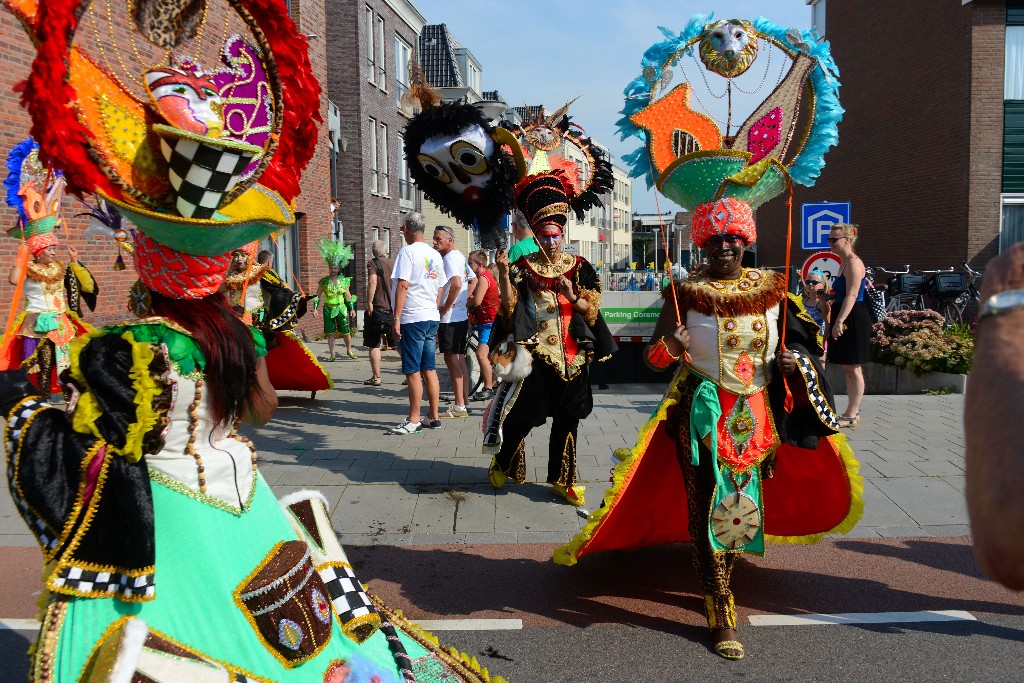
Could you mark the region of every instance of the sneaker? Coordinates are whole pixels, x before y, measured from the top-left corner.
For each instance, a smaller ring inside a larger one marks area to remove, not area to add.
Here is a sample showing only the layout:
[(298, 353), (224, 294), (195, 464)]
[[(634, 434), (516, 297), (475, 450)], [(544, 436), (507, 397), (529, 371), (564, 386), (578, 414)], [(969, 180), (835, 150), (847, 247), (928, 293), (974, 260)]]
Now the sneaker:
[(411, 422), (407, 419), (397, 426), (386, 431), (387, 434), (398, 435), (403, 435), (419, 433), (421, 431), (423, 424), (422, 422)]
[(453, 406), (450, 406), (445, 412), (441, 413), (439, 417), (442, 419), (468, 418), (469, 414), (468, 410), (464, 409), (458, 410)]
[(442, 423), (440, 419), (434, 419), (432, 420), (428, 418), (421, 423), (422, 426), (431, 429), (439, 429), (442, 427)]
[(496, 388), (482, 388), (471, 397), (472, 400), (481, 401), (488, 401), (493, 399), (496, 394)]

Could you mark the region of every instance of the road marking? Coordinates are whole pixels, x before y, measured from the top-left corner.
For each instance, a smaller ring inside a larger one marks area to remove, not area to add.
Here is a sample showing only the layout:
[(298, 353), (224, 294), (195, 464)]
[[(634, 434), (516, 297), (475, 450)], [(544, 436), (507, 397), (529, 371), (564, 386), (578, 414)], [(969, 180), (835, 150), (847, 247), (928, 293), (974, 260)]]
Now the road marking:
[(4, 619), (0, 618), (0, 630), (29, 631), (37, 631), (40, 627), (40, 622), (34, 619)]
[(439, 619), (437, 620), (412, 620), (414, 624), (428, 631), (473, 631), (496, 630), (522, 630), (523, 624), (521, 619)]
[(956, 610), (945, 611), (894, 612), (791, 615), (749, 615), (749, 623), (754, 626), (783, 626), (870, 624), (963, 621), (977, 621), (969, 612)]

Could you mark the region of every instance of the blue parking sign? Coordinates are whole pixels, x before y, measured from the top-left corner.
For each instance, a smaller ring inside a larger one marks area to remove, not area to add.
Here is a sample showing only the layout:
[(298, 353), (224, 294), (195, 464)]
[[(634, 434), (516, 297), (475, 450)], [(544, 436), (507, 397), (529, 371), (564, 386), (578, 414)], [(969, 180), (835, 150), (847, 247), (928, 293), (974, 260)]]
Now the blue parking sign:
[(806, 250), (825, 250), (829, 249), (828, 240), (831, 226), (837, 223), (849, 223), (851, 219), (851, 202), (827, 202), (805, 203), (801, 204), (801, 249)]

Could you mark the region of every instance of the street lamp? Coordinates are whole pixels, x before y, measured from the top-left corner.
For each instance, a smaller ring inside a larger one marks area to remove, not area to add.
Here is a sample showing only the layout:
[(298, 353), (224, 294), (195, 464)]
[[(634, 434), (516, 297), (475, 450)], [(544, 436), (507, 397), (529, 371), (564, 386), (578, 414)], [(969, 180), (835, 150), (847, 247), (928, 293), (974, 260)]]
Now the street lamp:
[(500, 120), (506, 111), (507, 107), (506, 103), (493, 100), (484, 100), (473, 104), (481, 110), (484, 115), (492, 124)]

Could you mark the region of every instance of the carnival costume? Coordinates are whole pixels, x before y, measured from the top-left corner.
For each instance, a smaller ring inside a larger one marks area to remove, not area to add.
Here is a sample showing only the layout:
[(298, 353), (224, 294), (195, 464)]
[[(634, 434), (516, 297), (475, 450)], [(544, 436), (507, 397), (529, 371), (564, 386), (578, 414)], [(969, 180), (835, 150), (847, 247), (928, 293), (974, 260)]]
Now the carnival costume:
[[(648, 364), (663, 370), (681, 361), (663, 401), (643, 427), (632, 451), (617, 454), (612, 486), (579, 535), (555, 552), (554, 561), (571, 566), (587, 552), (691, 541), (711, 631), (736, 628), (735, 602), (728, 583), (737, 553), (763, 554), (765, 540), (786, 543), (814, 543), (826, 534), (849, 532), (862, 514), (862, 483), (855, 458), (838, 428), (831, 392), (818, 359), (822, 354), (820, 331), (795, 297), (786, 293), (786, 277), (766, 270), (742, 269), (739, 279), (717, 279), (704, 272), (666, 289), (662, 316), (688, 329), (690, 343), (682, 359), (673, 357), (663, 339), (647, 348)], [(827, 43), (818, 43), (810, 33), (781, 29), (764, 20), (715, 22), (698, 15), (679, 36), (666, 31), (666, 40), (644, 53), (644, 73), (627, 87), (626, 117), (619, 123), (624, 134), (645, 137), (648, 145), (630, 156), (635, 175), (645, 175), (667, 196), (693, 212), (692, 240), (700, 249), (712, 237), (737, 236), (749, 246), (757, 239), (752, 210), (784, 190), (791, 180), (810, 185), (823, 164), (822, 154), (835, 140), (835, 124), (842, 112), (835, 95), (838, 85)], [(771, 95), (757, 107), (735, 136), (722, 135), (711, 116), (690, 108), (691, 81), (661, 96), (677, 66), (682, 70), (706, 67), (705, 77), (723, 76), (729, 89), (734, 78), (756, 63), (759, 43), (762, 57), (780, 57), (789, 70)], [(801, 120), (809, 123), (800, 144), (791, 146), (806, 82), (814, 93)], [(780, 348), (793, 352), (797, 370), (784, 377), (774, 362)], [(744, 656), (740, 642), (728, 640), (715, 644), (716, 653), (732, 660)]]
[(7, 233), (22, 242), (17, 261), (23, 268), (23, 278), (16, 291), (25, 293), (25, 308), (5, 335), (0, 347), (0, 369), (22, 367), (34, 376), (40, 395), (47, 399), (51, 394), (60, 392), (59, 375), (69, 364), (69, 345), (72, 339), (93, 329), (80, 320), (82, 299), (94, 311), (99, 288), (87, 268), (76, 260), (66, 263), (58, 260), (45, 264), (36, 261), (43, 251), (58, 244), (55, 230), (62, 221), (59, 212), (64, 180), (46, 172), (38, 158), (39, 147), (31, 137), (14, 146), (7, 158), (8, 175), (5, 180), (7, 203), (18, 211), (19, 223)]
[[(234, 418), (219, 423), (206, 379), (210, 361), (194, 334), (169, 318), (145, 317), (132, 323), (107, 327), (73, 342), (67, 378), (73, 394), (66, 413), (38, 402), (22, 371), (0, 373), (0, 407), (7, 423), (4, 438), (12, 496), (43, 550), (45, 562), (42, 627), (30, 670), (33, 681), (309, 681), (313, 682), (484, 681), (489, 676), (472, 661), (443, 651), (363, 591), (331, 527), (325, 500), (313, 491), (297, 492), (278, 502), (260, 473), (252, 443), (237, 433)], [(298, 176), (314, 151), (320, 90), (310, 71), (306, 46), (282, 3), (245, 0), (230, 4), (176, 4), (182, 14), (171, 18), (168, 4), (134, 0), (119, 6), (135, 31), (132, 46), (157, 66), (146, 75), (153, 106), (139, 88), (113, 79), (113, 66), (102, 70), (74, 44), (75, 28), (93, 25), (95, 6), (54, 0), (35, 7), (16, 5), (39, 50), (29, 81), (28, 104), (44, 154), (63, 170), (73, 191), (101, 193), (136, 224), (134, 262), (141, 282), (133, 291), (133, 307), (143, 313), (145, 304), (194, 310), (219, 296), (233, 249), (295, 219), (289, 204), (298, 192)], [(240, 31), (222, 47), (223, 67), (210, 78), (199, 68), (197, 50), (188, 61), (169, 59), (167, 54), (187, 49), (209, 13)], [(263, 355), (263, 335), (231, 319), (221, 331), (251, 335), (253, 347), (239, 350), (244, 359)], [(118, 135), (90, 117), (90, 93), (103, 94), (108, 117), (118, 115)], [(185, 152), (202, 172), (182, 167)], [(237, 173), (218, 179), (215, 171), (229, 166)], [(106, 54), (126, 47), (107, 41)], [(243, 152), (249, 160), (223, 161)]]
[[(269, 378), (275, 389), (316, 392), (333, 388), (333, 380), (306, 345), (291, 331), (306, 310), (305, 297), (291, 291), (269, 265), (257, 263), (255, 257), (259, 248), (259, 241), (253, 241), (235, 251), (225, 282), (231, 304), (238, 310), (243, 311), (243, 321), (253, 325), (265, 335), (267, 349), (266, 364)], [(240, 265), (244, 254), (245, 266)]]
[(319, 296), (314, 299), (314, 310), (323, 305), (323, 331), (324, 337), (331, 335), (347, 335), (351, 333), (350, 317), (354, 314), (357, 297), (351, 294), (349, 289), (352, 278), (341, 275), (340, 271), (346, 267), (351, 258), (352, 250), (350, 246), (328, 238), (323, 238), (316, 244), (331, 274), (318, 281), (318, 289), (323, 292), (322, 302)]
[[(589, 373), (590, 362), (606, 359), (617, 349), (600, 312), (602, 283), (592, 265), (583, 257), (561, 253), (552, 262), (543, 250), (522, 257), (509, 267), (509, 276), (513, 289), (512, 301), (502, 300), (489, 343), (495, 356), (506, 356), (496, 364), (495, 372), (501, 382), (484, 418), (483, 453), (495, 455), (488, 473), (493, 487), (500, 488), (510, 476), (519, 484), (526, 478), (525, 439), (531, 430), (553, 417), (549, 446), (547, 482), (572, 505), (584, 504), (584, 487), (577, 485), (576, 448), (578, 423), (592, 412), (593, 402)], [(581, 219), (587, 209), (601, 204), (598, 195), (608, 190), (611, 179), (610, 163), (588, 138), (572, 136), (572, 140), (591, 160), (587, 169), (552, 169), (544, 155), (534, 154), (531, 174), (515, 185), (517, 204), (536, 233), (554, 229), (560, 236), (573, 210)], [(558, 288), (562, 276), (572, 282), (572, 300)], [(574, 308), (574, 298), (584, 298), (589, 306), (582, 315)], [(563, 131), (569, 128), (563, 112)]]

